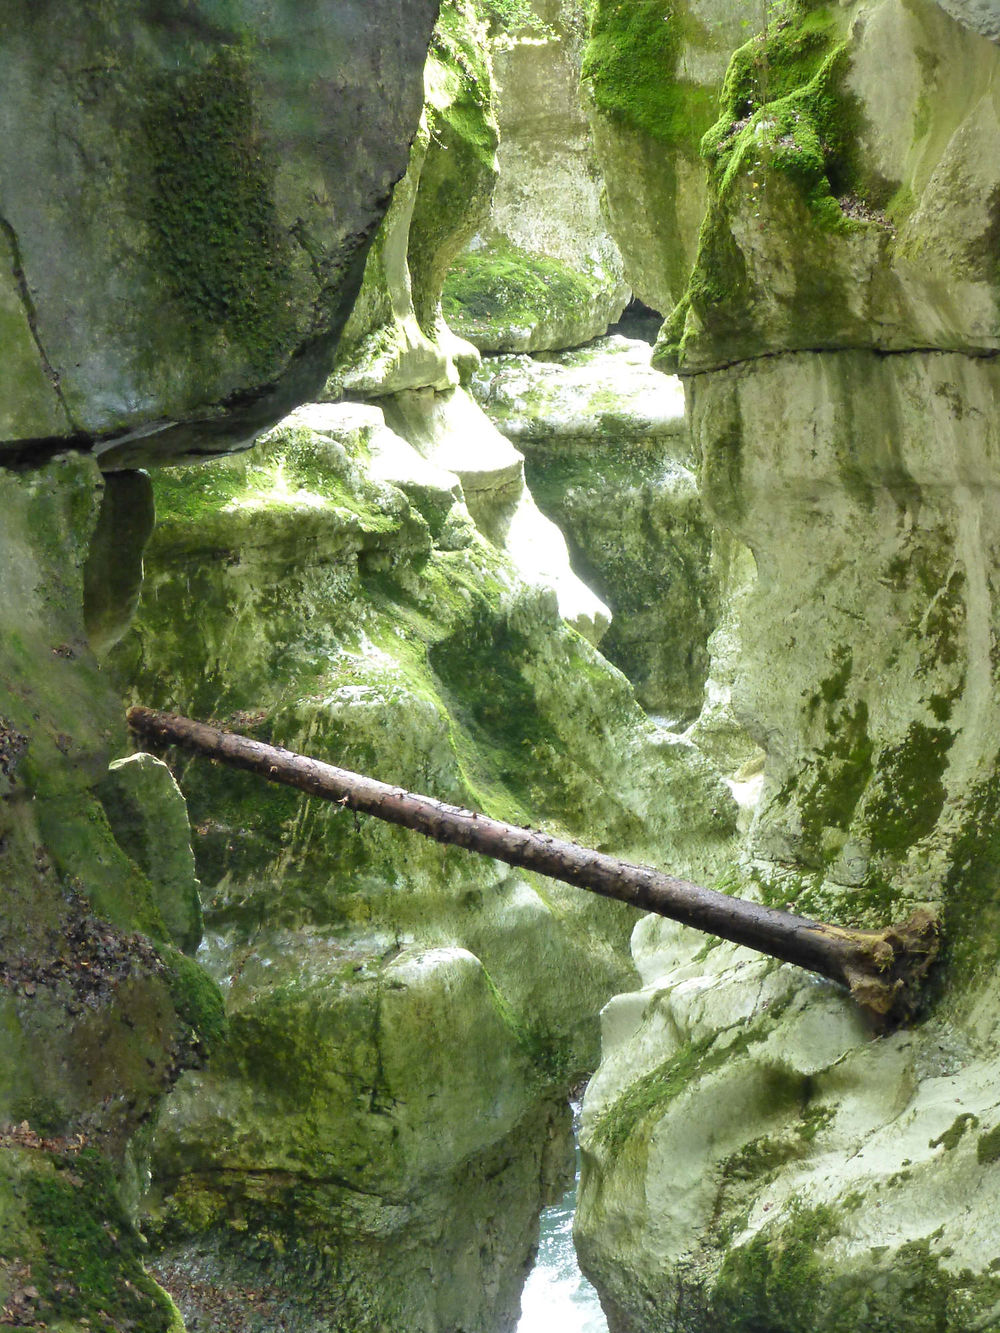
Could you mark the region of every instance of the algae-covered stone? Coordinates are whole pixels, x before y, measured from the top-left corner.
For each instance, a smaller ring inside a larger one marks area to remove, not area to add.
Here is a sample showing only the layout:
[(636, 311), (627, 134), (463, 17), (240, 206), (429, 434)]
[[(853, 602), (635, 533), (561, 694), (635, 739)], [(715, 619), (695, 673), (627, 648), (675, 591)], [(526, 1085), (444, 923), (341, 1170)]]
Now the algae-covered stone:
[(995, 997), (998, 719), (994, 697), (998, 378), (993, 180), (1000, 132), (993, 103), (998, 49), (929, 3), (794, 4), (732, 59), (718, 123), (703, 141), (713, 183), (690, 289), (663, 337), (684, 372), (702, 496), (719, 530), (714, 547), (726, 606), (714, 636), (707, 701), (690, 739), (730, 763), (746, 840), (724, 887), (815, 918), (870, 926), (905, 917), (917, 903), (935, 904), (943, 922), (942, 959), (916, 1029), (875, 1040), (838, 991), (727, 945), (693, 944), (680, 929), (647, 918), (632, 936), (643, 992), (616, 998), (605, 1010), (602, 1065), (587, 1092), (578, 1246), (618, 1333), (774, 1328), (846, 1333), (880, 1327), (948, 1332), (993, 1326), (1000, 1306), (994, 1165), (998, 1015)]
[(598, 160), (605, 183), (610, 228), (623, 254), (628, 282), (647, 305), (666, 314), (683, 293), (696, 252), (698, 232), (707, 197), (706, 171), (698, 153), (701, 138), (717, 118), (718, 98), (731, 52), (761, 20), (760, 7), (721, 0), (642, 0), (629, 4), (616, 0), (598, 0), (583, 61), (583, 77)]
[[(384, 462), (392, 454), (412, 473), (413, 460), (452, 475), (478, 528), (513, 560), (522, 576), (556, 590), (562, 616), (595, 644), (599, 642), (611, 619), (606, 605), (571, 571), (564, 536), (538, 509), (525, 483), (522, 457), (495, 429), (460, 386), (479, 362), (479, 351), (462, 337), (471, 327), (458, 315), (451, 287), (444, 300), (456, 334), (442, 313), (442, 285), (449, 265), (477, 227), (484, 225), (496, 176), (497, 127), (494, 112), (494, 85), (484, 23), (470, 4), (455, 2), (443, 7), (425, 71), (426, 106), (407, 170), (371, 251), (360, 296), (345, 332), (335, 371), (322, 396), (337, 403), (345, 396), (376, 400), (392, 431), (374, 425), (383, 460), (374, 471), (392, 480)], [(556, 261), (536, 259), (539, 265), (555, 265), (565, 280), (555, 293), (539, 279), (554, 318), (563, 325), (571, 305), (588, 307), (571, 340), (604, 330), (608, 314), (593, 314), (589, 280)], [(453, 525), (458, 509), (423, 496), (410, 483), (408, 491), (426, 517), (432, 511)], [(437, 523), (432, 532), (438, 546), (466, 543), (461, 523), (452, 535), (445, 535)], [(323, 409), (312, 404), (312, 420)]]
[(104, 473), (100, 513), (90, 542), (84, 575), (84, 616), (88, 641), (96, 653), (104, 652), (125, 633), (137, 605), (142, 578), (142, 555), (154, 522), (152, 489), (147, 474), (136, 471)]
[(367, 241), (384, 213), (391, 185), (403, 174), (422, 99), (422, 71), (437, 5), (417, 0), (402, 24), (393, 0), (254, 7), (240, 13), (218, 0), (167, 17), (156, 4), (108, 3), (78, 14), (15, 0), (7, 7), (0, 73), (5, 91), (5, 116), (0, 155), (0, 310), (10, 339), (13, 394), (5, 394), (3, 448), (6, 453), (39, 439), (96, 440), (103, 458), (121, 468), (144, 460), (235, 448), (320, 387), (358, 285)]
[(202, 937), (202, 916), (186, 804), (168, 767), (151, 754), (139, 753), (112, 762), (99, 790), (102, 803), (117, 841), (147, 876), (152, 886), (155, 905), (173, 942), (181, 950), (194, 953)]
[[(295, 1328), (501, 1329), (513, 1320), (538, 1208), (559, 1181), (565, 1120), (554, 1117), (553, 1098), (595, 1057), (596, 1009), (631, 976), (624, 954), (630, 911), (395, 829), (213, 767), (193, 765), (183, 771), (206, 905), (205, 964), (226, 990), (229, 1028), (208, 1069), (184, 1077), (155, 1137), (157, 1195), (152, 1222), (163, 1247), (159, 1270), (186, 1309), (199, 1310), (197, 1288), (253, 1287)], [(506, 557), (468, 525), (463, 544), (437, 544), (415, 505), (426, 491), (386, 484), (386, 442), (369, 406), (306, 407), (246, 457), (156, 480), (160, 521), (147, 557), (147, 579), (136, 631), (115, 650), (116, 665), (146, 702), (180, 709), (448, 800), (657, 860), (662, 828), (686, 830), (673, 864), (708, 876), (725, 860), (734, 825), (727, 792), (689, 749), (672, 744), (639, 712), (626, 681), (559, 618), (552, 593), (523, 583)]]
[(577, 346), (603, 334), (625, 306), (625, 297), (615, 303), (612, 313), (606, 307), (601, 279), (564, 261), (524, 250), (501, 239), (468, 249), (456, 262), (444, 286), (443, 309), (450, 326), (484, 352), (518, 352)]
[(723, 89), (720, 118), (702, 142), (711, 170), (711, 190), (689, 288), (664, 329), (664, 364), (689, 369), (728, 363), (775, 349), (874, 346), (886, 349), (933, 347), (989, 352), (999, 347), (994, 197), (1000, 184), (995, 147), (1000, 127), (995, 81), (997, 46), (951, 20), (934, 3), (820, 6), (797, 0), (785, 18), (736, 52)]
[(346, 325), (337, 356), (337, 366), (326, 387), (326, 396), (378, 396), (413, 388), (452, 389), (478, 359), (475, 348), (455, 336), (445, 325), (439, 300), (447, 267), (486, 216), (496, 177), (497, 128), (494, 107), (494, 87), (484, 24), (469, 0), (445, 0), (435, 28), (424, 74), (424, 107), (405, 177), (395, 186), (392, 203), (369, 253), (362, 287)]
[(143, 1268), (143, 1242), (121, 1202), (113, 1172), (97, 1151), (77, 1141), (43, 1140), (23, 1127), (3, 1134), (3, 1152), (0, 1158), (0, 1216), (4, 1220), (0, 1241), (0, 1298), (6, 1326), (17, 1329), (58, 1328), (61, 1333), (83, 1333), (99, 1321), (109, 1326), (140, 1327), (152, 1333), (183, 1333), (184, 1327), (176, 1306)]
[(585, 15), (573, 0), (540, 0), (525, 9), (534, 21), (496, 33), (493, 44), (500, 134), (497, 184), (488, 218), (445, 282), (445, 312), (450, 324), (482, 350), (521, 351), (577, 346), (604, 333), (619, 316), (629, 296), (619, 247), (609, 234), (601, 205), (602, 183), (596, 164), (589, 128), (579, 102), (578, 84)]
[(981, 1126), (997, 1121), (996, 1056), (984, 1056), (940, 1023), (874, 1042), (857, 1012), (832, 987), (807, 982), (729, 945), (692, 954), (669, 924), (651, 929), (636, 936), (636, 957), (648, 982), (641, 994), (618, 998), (605, 1013), (603, 1068), (588, 1090), (583, 1132), (584, 1172), (575, 1231), (582, 1264), (598, 1283), (617, 1333), (772, 1326), (827, 1331), (884, 1326), (912, 1330), (990, 1327), (1000, 1294), (991, 1264), (998, 1247), (995, 1206), (967, 1207), (970, 1198), (995, 1189), (980, 1152)]
[(609, 603), (614, 620), (601, 641), (601, 651), (629, 677), (644, 708), (672, 719), (691, 719), (700, 709), (708, 665), (707, 641), (714, 624), (718, 599), (711, 556), (711, 535), (697, 489), (681, 384), (650, 369), (650, 345), (615, 336), (584, 349), (541, 360), (525, 357), (487, 358), (473, 385), (488, 414), (525, 454), (527, 478), (540, 506), (568, 537), (574, 569)]
[(946, 942), (929, 1016), (918, 1031), (872, 1042), (843, 995), (727, 946), (697, 948), (670, 926), (641, 925), (632, 945), (647, 987), (606, 1010), (604, 1062), (588, 1093), (578, 1237), (585, 1265), (624, 1332), (756, 1326), (774, 1317), (786, 1328), (860, 1330), (880, 1321), (911, 1329), (988, 1327), (1000, 1296), (991, 1263), (997, 1251), (995, 1186), (975, 1132), (996, 1122), (995, 825), (1000, 726), (992, 683), (997, 599), (995, 497), (1000, 372), (995, 360), (936, 350), (892, 357), (860, 350), (771, 356), (687, 380), (692, 429), (701, 449), (701, 491), (713, 517), (754, 560), (734, 584), (725, 625), (715, 637), (713, 676), (727, 687), (733, 717), (765, 756), (762, 774), (735, 785), (757, 798), (731, 889), (818, 919), (873, 925), (904, 918), (916, 903), (934, 902), (942, 914)]
[(471, 396), (461, 388), (441, 395), (425, 390), (398, 394), (383, 403), (387, 421), (425, 458), (453, 473), (460, 481), (469, 510), (480, 532), (509, 557), (523, 579), (554, 591), (562, 617), (594, 645), (602, 640), (612, 616), (604, 602), (571, 568), (566, 540), (560, 528), (540, 511), (525, 481), (524, 456), (497, 430)]
[(198, 1014), (178, 1012), (173, 971), (162, 959), (168, 937), (151, 882), (112, 833), (97, 791), (111, 757), (127, 748), (122, 705), (86, 641), (84, 598), (85, 571), (101, 500), (102, 480), (94, 460), (70, 455), (33, 470), (0, 472), (0, 566), (4, 571), (4, 594), (0, 606), (0, 883), (3, 894), (0, 948), (0, 1305), (23, 1325), (57, 1327), (78, 1333), (104, 1315), (164, 1333), (180, 1330), (175, 1309), (142, 1271), (140, 1245), (131, 1216), (143, 1159), (137, 1135), (194, 1051)]

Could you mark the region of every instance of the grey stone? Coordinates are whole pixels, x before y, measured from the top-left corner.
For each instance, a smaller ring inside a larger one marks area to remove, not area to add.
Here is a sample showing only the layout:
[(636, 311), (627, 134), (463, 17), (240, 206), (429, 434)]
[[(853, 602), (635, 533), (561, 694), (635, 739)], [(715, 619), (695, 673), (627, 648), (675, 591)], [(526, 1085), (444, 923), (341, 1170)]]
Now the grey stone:
[(321, 386), (360, 279), (366, 246), (400, 174), (420, 112), (424, 58), (437, 6), (431, 1), (354, 0), (310, 6), (205, 0), (176, 14), (149, 0), (137, 7), (119, 0), (77, 13), (18, 0), (6, 0), (0, 75), (5, 91), (0, 123), (0, 307), (12, 331), (14, 385), (6, 391), (0, 453), (11, 457), (52, 438), (92, 442), (107, 468), (237, 448)]

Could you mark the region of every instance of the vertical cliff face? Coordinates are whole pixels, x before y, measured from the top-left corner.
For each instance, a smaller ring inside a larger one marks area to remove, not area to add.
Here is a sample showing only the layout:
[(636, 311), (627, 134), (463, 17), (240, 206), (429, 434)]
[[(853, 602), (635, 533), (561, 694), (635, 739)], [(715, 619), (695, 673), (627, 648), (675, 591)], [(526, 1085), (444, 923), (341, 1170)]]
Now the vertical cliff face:
[[(137, 1138), (183, 1067), (202, 1059), (221, 1020), (222, 1004), (214, 985), (181, 950), (197, 943), (201, 929), (184, 803), (166, 767), (146, 755), (108, 775), (108, 762), (127, 750), (120, 700), (110, 688), (88, 641), (93, 616), (105, 627), (125, 608), (110, 579), (94, 587), (114, 491), (135, 489), (132, 477), (102, 480), (93, 461), (70, 456), (29, 472), (0, 471), (0, 561), (5, 572), (0, 635), (0, 884), (3, 894), (0, 955), (0, 1301), (8, 1324), (81, 1328), (102, 1313), (117, 1328), (137, 1324), (155, 1331), (180, 1327), (173, 1305), (143, 1271), (140, 1245), (130, 1217), (141, 1175)], [(139, 568), (145, 532), (142, 522), (116, 530), (119, 590)], [(156, 827), (157, 851), (149, 857), (143, 834)]]
[(413, 5), (246, 6), (200, 4), (166, 15), (162, 6), (103, 4), (72, 15), (53, 6), (6, 5), (2, 54), (5, 130), (0, 147), (0, 330), (4, 370), (0, 398), (0, 894), (0, 1322), (15, 1327), (180, 1329), (179, 1312), (145, 1272), (134, 1211), (145, 1180), (149, 1125), (183, 1069), (202, 1064), (225, 1024), (219, 990), (192, 958), (203, 928), (185, 803), (166, 766), (148, 755), (129, 756), (122, 698), (105, 659), (135, 610), (153, 511), (149, 478), (120, 466), (232, 449), (328, 374), (334, 342), (355, 294), (367, 242), (404, 167), (420, 111), (424, 58), (437, 6)]
[[(523, 460), (458, 383), (479, 355), (446, 328), (438, 309), (443, 269), (489, 205), (496, 134), (484, 26), (469, 4), (445, 4), (426, 70), (427, 104), (406, 177), (373, 244), (362, 290), (322, 403), (306, 404), (247, 455), (156, 479), (157, 519), (136, 626), (115, 652), (115, 668), (142, 701), (178, 708), (437, 796), (657, 860), (664, 827), (688, 830), (677, 860), (701, 876), (722, 865), (734, 834), (733, 803), (701, 759), (642, 715), (626, 682), (559, 613), (596, 635), (598, 601), (570, 573), (561, 536), (537, 511), (524, 483)], [(203, 766), (184, 766), (206, 911), (205, 963), (226, 994), (229, 1028), (209, 1067), (182, 1079), (155, 1133), (148, 1227), (159, 1252), (155, 1270), (190, 1317), (219, 1330), (258, 1316), (297, 1329), (508, 1330), (514, 1326), (539, 1214), (566, 1170), (566, 1087), (596, 1060), (597, 1012), (608, 995), (634, 980), (626, 948), (632, 913), (538, 878), (503, 873), (493, 864)]]
[(644, 924), (633, 947), (646, 987), (642, 1004), (623, 998), (608, 1009), (604, 1063), (588, 1094), (585, 1181), (577, 1232), (586, 1266), (608, 1300), (615, 1332), (715, 1328), (976, 1328), (995, 1318), (996, 1102), (996, 776), (1000, 734), (995, 704), (997, 419), (1000, 405), (998, 48), (970, 22), (970, 7), (888, 1), (848, 5), (791, 4), (732, 59), (717, 121), (703, 141), (710, 189), (692, 276), (661, 338), (660, 363), (682, 374), (701, 464), (701, 491), (723, 542), (752, 556), (714, 647), (712, 700), (728, 692), (732, 718), (758, 748), (757, 776), (745, 769), (735, 790), (753, 811), (731, 887), (824, 919), (877, 924), (931, 902), (942, 914), (943, 956), (922, 1027), (873, 1041), (839, 995), (723, 946), (699, 951), (672, 928)]
[[(211, 766), (184, 767), (206, 909), (205, 963), (225, 990), (230, 1030), (207, 1069), (182, 1078), (153, 1141), (155, 1192), (148, 1226), (163, 1248), (158, 1270), (186, 1313), (221, 1329), (262, 1302), (291, 1328), (506, 1330), (513, 1326), (538, 1211), (562, 1175), (567, 1085), (595, 1059), (598, 1009), (608, 995), (632, 980), (626, 945), (633, 915), (626, 909), (424, 840)], [(708, 768), (642, 716), (624, 679), (560, 620), (552, 594), (529, 586), (470, 522), (457, 479), (423, 462), (373, 406), (317, 404), (302, 409), (249, 456), (157, 482), (160, 523), (150, 548), (141, 612), (116, 661), (140, 696), (452, 801), (659, 860), (660, 829), (686, 828), (685, 866), (702, 875), (723, 862), (734, 830), (728, 793), (717, 785), (714, 816), (702, 806)]]
[(580, 102), (579, 72), (588, 8), (578, 0), (537, 0), (523, 9), (522, 22), (505, 29), (494, 22), (490, 37), (500, 133), (497, 182), (490, 208), (466, 250), (457, 259), (444, 287), (444, 307), (454, 327), (484, 351), (526, 351), (574, 347), (602, 335), (621, 313), (629, 296), (620, 249), (609, 233), (601, 205), (602, 179), (596, 165), (591, 132)]
[(582, 66), (584, 95), (590, 114), (612, 232), (624, 256), (627, 278), (638, 297), (655, 310), (669, 312), (683, 291), (694, 255), (707, 194), (707, 175), (699, 151), (700, 138), (716, 120), (718, 96), (732, 50), (749, 36), (763, 17), (757, 4), (736, 5), (727, 0), (643, 0), (637, 4), (597, 3), (593, 23)]

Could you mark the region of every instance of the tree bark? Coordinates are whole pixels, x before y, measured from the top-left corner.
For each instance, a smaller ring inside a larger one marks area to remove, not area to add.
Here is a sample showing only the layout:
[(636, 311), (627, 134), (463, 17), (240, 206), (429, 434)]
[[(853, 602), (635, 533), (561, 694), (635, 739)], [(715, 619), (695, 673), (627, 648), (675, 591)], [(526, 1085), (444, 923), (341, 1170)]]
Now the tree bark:
[(429, 836), (652, 912), (817, 973), (845, 986), (863, 1009), (890, 1027), (908, 1021), (915, 1013), (919, 990), (937, 950), (938, 921), (931, 912), (920, 908), (907, 921), (876, 931), (851, 929), (822, 923), (738, 898), (541, 833), (497, 820), (196, 721), (140, 706), (129, 709), (128, 724), (138, 734), (159, 745), (173, 745)]

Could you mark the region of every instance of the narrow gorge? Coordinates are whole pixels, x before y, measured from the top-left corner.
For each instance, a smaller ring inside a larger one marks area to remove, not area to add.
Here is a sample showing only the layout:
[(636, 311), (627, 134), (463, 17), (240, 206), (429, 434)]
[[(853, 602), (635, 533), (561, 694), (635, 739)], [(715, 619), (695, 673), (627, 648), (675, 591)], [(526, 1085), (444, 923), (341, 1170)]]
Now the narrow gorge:
[[(24, 1333), (671, 1333), (967, 1333), (1000, 1328), (1000, 706), (997, 701), (1000, 444), (1000, 15), (991, 0), (253, 0), (103, 0), (83, 13), (9, 0), (0, 51), (6, 132), (0, 143), (0, 1328)], [(836, 985), (752, 951), (182, 753), (145, 748), (125, 723), (131, 705), (169, 710), (814, 920), (878, 929), (924, 908), (938, 919), (940, 951), (913, 1021), (887, 1032)], [(534, 1269), (544, 1208), (543, 1264), (566, 1261), (577, 1150), (576, 1252), (595, 1293), (558, 1304)]]

